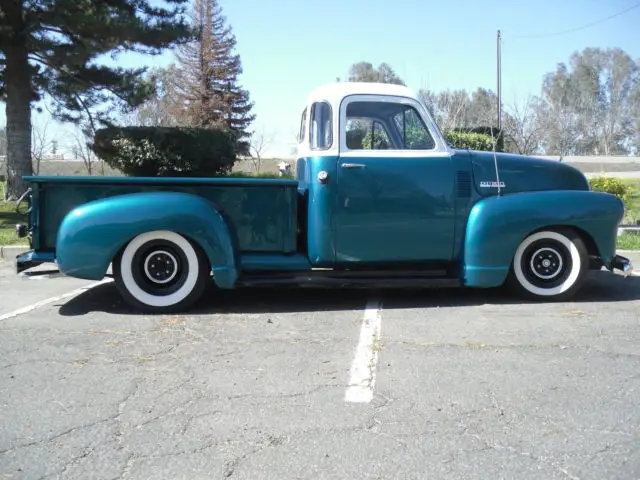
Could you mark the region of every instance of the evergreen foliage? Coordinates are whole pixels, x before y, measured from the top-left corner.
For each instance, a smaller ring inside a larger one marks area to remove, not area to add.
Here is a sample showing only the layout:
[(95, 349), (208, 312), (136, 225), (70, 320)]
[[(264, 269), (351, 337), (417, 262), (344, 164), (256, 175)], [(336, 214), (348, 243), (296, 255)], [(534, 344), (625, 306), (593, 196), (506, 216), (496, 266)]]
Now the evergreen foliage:
[(168, 67), (164, 72), (158, 71), (157, 75), (163, 85), (164, 96), (151, 99), (159, 111), (167, 112), (163, 123), (177, 126), (226, 128), (235, 135), (237, 143), (236, 150), (239, 155), (249, 155), (249, 135), (248, 128), (256, 117), (251, 112), (254, 105), (250, 100), (248, 91), (240, 87), (238, 78), (243, 72), (240, 56), (235, 52), (236, 40), (231, 28), (226, 25), (226, 19), (217, 0), (193, 0), (191, 15), (191, 25), (196, 34), (193, 40), (176, 47), (176, 62)]
[(57, 120), (79, 122), (82, 116), (89, 115), (93, 121), (109, 124), (109, 113), (139, 105), (153, 93), (153, 86), (143, 79), (144, 68), (111, 67), (98, 63), (99, 57), (118, 54), (127, 51), (155, 54), (190, 37), (190, 30), (182, 17), (184, 0), (172, 0), (169, 7), (159, 7), (149, 0), (32, 0), (30, 1), (0, 1), (0, 100), (6, 101), (8, 193), (11, 198), (21, 194), (25, 188), (21, 176), (32, 174), (31, 151), (31, 105), (47, 96), (52, 102), (54, 115)]
[(228, 130), (213, 127), (207, 128), (177, 127), (110, 127), (96, 131), (92, 149), (111, 167), (131, 176), (169, 176), (212, 177), (230, 173), (236, 157), (235, 138)]

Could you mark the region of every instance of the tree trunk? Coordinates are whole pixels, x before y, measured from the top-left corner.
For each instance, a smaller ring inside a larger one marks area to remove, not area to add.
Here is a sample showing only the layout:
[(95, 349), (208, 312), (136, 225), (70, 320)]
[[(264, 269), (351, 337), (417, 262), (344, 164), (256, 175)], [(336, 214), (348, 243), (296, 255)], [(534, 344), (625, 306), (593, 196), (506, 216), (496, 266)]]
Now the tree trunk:
[(8, 199), (17, 199), (26, 190), (27, 186), (22, 177), (33, 173), (31, 157), (31, 100), (32, 96), (28, 57), (24, 35), (14, 35), (13, 45), (6, 47), (6, 68), (5, 72), (6, 94), (7, 176), (7, 193)]

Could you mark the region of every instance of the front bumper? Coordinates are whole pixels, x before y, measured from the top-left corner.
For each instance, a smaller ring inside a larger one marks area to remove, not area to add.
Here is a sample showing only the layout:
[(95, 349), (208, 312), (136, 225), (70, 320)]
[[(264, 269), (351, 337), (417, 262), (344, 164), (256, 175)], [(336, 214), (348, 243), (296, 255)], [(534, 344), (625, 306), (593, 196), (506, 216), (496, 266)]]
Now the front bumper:
[(38, 252), (35, 250), (31, 250), (18, 255), (17, 254), (15, 261), (16, 271), (17, 275), (26, 270), (40, 265), (44, 263), (55, 263), (55, 253), (51, 252)]
[(626, 277), (632, 274), (634, 270), (631, 260), (625, 257), (619, 255), (615, 255), (612, 262), (612, 269), (616, 269), (621, 271), (625, 277)]

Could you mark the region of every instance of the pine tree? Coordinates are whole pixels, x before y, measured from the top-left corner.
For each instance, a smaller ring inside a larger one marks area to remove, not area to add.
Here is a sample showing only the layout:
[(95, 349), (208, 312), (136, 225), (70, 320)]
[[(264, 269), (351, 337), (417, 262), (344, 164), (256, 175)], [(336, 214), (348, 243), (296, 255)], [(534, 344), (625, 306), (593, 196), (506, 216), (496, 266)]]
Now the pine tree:
[[(31, 151), (31, 109), (33, 104), (47, 97), (53, 101), (53, 113), (57, 120), (77, 122), (91, 111), (97, 121), (108, 125), (108, 113), (137, 106), (153, 93), (153, 87), (142, 78), (145, 68), (112, 68), (95, 63), (96, 57), (130, 51), (154, 54), (190, 37), (191, 31), (181, 17), (185, 0), (171, 0), (172, 8), (153, 6), (149, 0), (1, 0), (0, 5), (0, 100), (6, 101), (8, 197), (16, 197), (26, 189), (21, 176), (32, 174)], [(94, 111), (100, 106), (107, 106), (100, 112)]]
[(198, 32), (196, 40), (179, 46), (176, 54), (177, 64), (171, 67), (172, 73), (171, 77), (177, 80), (174, 85), (176, 95), (173, 100), (172, 113), (178, 117), (181, 111), (185, 119), (182, 124), (201, 127), (226, 127), (237, 135), (237, 154), (244, 155), (249, 154), (248, 127), (256, 117), (251, 112), (253, 105), (249, 98), (249, 93), (238, 84), (238, 77), (243, 71), (240, 56), (235, 52), (236, 40), (231, 28), (226, 25), (226, 19), (217, 0), (194, 0), (192, 12), (192, 28)]

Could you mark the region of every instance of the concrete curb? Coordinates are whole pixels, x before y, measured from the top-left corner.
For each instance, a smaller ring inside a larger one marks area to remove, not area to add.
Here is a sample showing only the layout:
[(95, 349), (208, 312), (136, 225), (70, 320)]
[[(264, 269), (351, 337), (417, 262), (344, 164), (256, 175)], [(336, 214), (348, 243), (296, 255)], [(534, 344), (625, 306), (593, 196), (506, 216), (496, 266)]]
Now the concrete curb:
[(16, 256), (29, 250), (31, 248), (27, 245), (10, 245), (6, 246), (0, 246), (0, 261), (13, 261)]
[(640, 226), (626, 226), (624, 227), (619, 227), (617, 231), (617, 236), (619, 236), (624, 233), (633, 232), (640, 234)]

